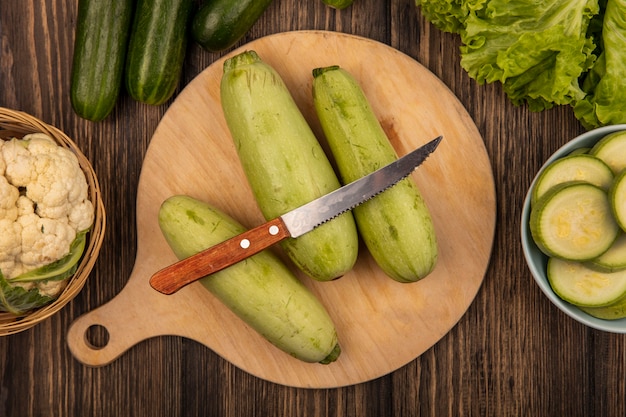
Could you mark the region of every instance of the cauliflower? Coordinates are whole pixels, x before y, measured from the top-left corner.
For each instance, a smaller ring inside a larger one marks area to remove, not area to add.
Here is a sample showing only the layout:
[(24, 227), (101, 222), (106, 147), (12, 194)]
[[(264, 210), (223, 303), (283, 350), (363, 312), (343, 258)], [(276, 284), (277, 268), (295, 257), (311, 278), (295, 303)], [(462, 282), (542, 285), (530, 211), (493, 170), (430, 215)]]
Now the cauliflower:
[[(93, 205), (88, 198), (88, 184), (76, 157), (71, 151), (58, 145), (46, 134), (34, 133), (20, 139), (0, 140), (0, 310), (20, 311), (20, 293), (31, 301), (38, 296), (46, 299), (56, 297), (64, 287), (64, 283), (75, 265), (67, 265), (70, 261), (76, 264), (84, 248), (86, 231), (92, 226), (95, 214)], [(6, 306), (11, 301), (11, 307)]]

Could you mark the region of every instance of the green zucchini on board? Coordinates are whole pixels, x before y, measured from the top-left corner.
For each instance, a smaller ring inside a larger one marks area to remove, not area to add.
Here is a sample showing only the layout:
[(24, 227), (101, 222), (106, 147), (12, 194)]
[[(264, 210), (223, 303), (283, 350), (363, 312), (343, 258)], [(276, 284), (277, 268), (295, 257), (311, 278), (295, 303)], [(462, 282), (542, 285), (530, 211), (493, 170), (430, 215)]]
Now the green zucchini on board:
[(188, 39), (189, 24), (194, 4), (193, 0), (138, 0), (136, 6), (128, 48), (125, 72), (125, 83), (127, 91), (133, 99), (151, 105), (160, 105), (167, 101), (173, 94), (179, 83)]
[[(248, 325), (281, 350), (302, 361), (327, 364), (336, 360), (341, 352), (334, 324), (323, 305), (271, 251), (263, 251), (247, 259), (202, 279), (200, 283)], [(183, 195), (176, 195), (167, 199), (160, 208), (158, 219), (163, 235), (178, 258), (183, 259), (245, 231), (244, 227), (222, 212), (199, 200)]]
[[(414, 282), (427, 276), (435, 267), (438, 256), (437, 238), (430, 212), (417, 186), (411, 178), (406, 178), (388, 190), (352, 210), (360, 235), (375, 261), (387, 275), (400, 282)], [(358, 82), (345, 70), (337, 66), (318, 68), (313, 71), (313, 96), (315, 108), (341, 177), (344, 183), (349, 183), (397, 159), (397, 154), (380, 124)]]
[(71, 76), (70, 97), (72, 107), (78, 116), (91, 121), (101, 121), (109, 115), (115, 106), (121, 89), (128, 41), (134, 6), (134, 0), (122, 0), (113, 2), (101, 0), (80, 0), (78, 4), (77, 22), (75, 36)]
[[(245, 51), (225, 61), (224, 72), (221, 82), (221, 105), (244, 171), (259, 207), (266, 219), (272, 219), (341, 187), (339, 181), (323, 149), (296, 104), (279, 74), (253, 51)], [(312, 278), (321, 281), (328, 281), (339, 277), (353, 268), (358, 254), (358, 235), (352, 214), (347, 212), (295, 239), (282, 240), (281, 246), (297, 266)]]
[(191, 35), (194, 40), (205, 49), (211, 52), (219, 52), (231, 47), (245, 35), (268, 7), (273, 0), (205, 0), (193, 18), (191, 29)]

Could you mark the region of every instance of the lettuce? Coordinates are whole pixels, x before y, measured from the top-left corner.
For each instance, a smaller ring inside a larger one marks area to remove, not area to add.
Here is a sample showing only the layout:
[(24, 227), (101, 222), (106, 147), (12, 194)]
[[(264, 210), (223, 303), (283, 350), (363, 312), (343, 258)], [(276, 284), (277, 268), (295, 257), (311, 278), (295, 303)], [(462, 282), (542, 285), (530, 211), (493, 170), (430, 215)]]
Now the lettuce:
[(465, 25), (465, 20), (471, 11), (480, 10), (487, 0), (440, 0), (436, 1), (422, 0), (416, 0), (416, 5), (420, 6), (423, 14), (434, 26), (443, 31), (453, 33), (460, 33)]
[(592, 128), (610, 124), (626, 123), (626, 0), (432, 0), (415, 0), (424, 16), (439, 29), (461, 35), (461, 65), (469, 75), (480, 83), (501, 82), (504, 91), (515, 105), (527, 104), (531, 111), (540, 111), (558, 105), (571, 105), (575, 115), (585, 127)]
[(483, 8), (468, 15), (465, 21), (465, 27), (461, 34), (461, 64), (471, 77), (482, 83), (501, 82), (506, 93), (515, 105), (527, 104), (532, 111), (540, 111), (558, 105), (574, 103), (586, 96), (578, 82), (579, 77), (590, 68), (595, 60), (594, 50), (596, 46), (592, 38), (587, 36), (588, 23), (599, 11), (597, 0), (544, 0), (540, 2), (529, 0), (492, 0), (485, 3)]
[(599, 58), (591, 70), (585, 75), (582, 87), (586, 94), (585, 98), (574, 104), (574, 112), (576, 116), (585, 127), (589, 128), (626, 122), (626, 0), (609, 0), (602, 15), (601, 40), (599, 44)]

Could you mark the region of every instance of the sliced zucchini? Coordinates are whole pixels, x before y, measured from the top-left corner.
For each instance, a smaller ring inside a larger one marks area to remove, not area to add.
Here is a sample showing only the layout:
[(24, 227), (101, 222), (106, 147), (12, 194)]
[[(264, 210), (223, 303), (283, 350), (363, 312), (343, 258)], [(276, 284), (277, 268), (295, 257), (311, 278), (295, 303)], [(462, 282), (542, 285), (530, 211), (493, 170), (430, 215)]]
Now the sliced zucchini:
[(548, 281), (555, 293), (564, 300), (577, 306), (588, 307), (602, 307), (612, 305), (626, 295), (626, 271), (607, 273), (600, 272), (589, 268), (583, 263), (555, 258), (549, 258), (547, 268)]
[(626, 295), (615, 303), (608, 306), (602, 307), (587, 307), (579, 306), (579, 309), (594, 317), (606, 320), (615, 320), (620, 319), (626, 317)]
[(611, 203), (611, 207), (616, 220), (620, 227), (621, 228), (626, 231), (626, 170), (623, 170), (615, 179), (612, 186), (609, 191), (609, 198)]
[(589, 147), (580, 147), (582, 148), (578, 148), (570, 152), (569, 155), (588, 154), (591, 148)]
[(607, 193), (597, 186), (584, 182), (568, 182), (553, 187), (539, 199), (531, 211), (530, 218), (530, 227), (533, 238), (540, 250), (547, 255), (574, 261), (587, 261), (598, 257), (609, 249), (617, 237), (620, 230), (612, 214)]
[(603, 160), (613, 171), (615, 175), (616, 175), (626, 168), (626, 131), (619, 131), (606, 136), (596, 143), (589, 152), (593, 155)]
[(563, 183), (573, 181), (584, 181), (598, 186), (607, 192), (612, 183), (614, 176), (610, 167), (600, 159), (594, 156), (587, 154), (573, 154), (557, 160), (546, 167), (539, 176), (533, 188), (532, 201), (535, 202), (547, 191), (554, 186)]
[(626, 233), (620, 233), (618, 237), (608, 250), (598, 257), (588, 262), (588, 266), (593, 269), (603, 272), (614, 272), (626, 269)]

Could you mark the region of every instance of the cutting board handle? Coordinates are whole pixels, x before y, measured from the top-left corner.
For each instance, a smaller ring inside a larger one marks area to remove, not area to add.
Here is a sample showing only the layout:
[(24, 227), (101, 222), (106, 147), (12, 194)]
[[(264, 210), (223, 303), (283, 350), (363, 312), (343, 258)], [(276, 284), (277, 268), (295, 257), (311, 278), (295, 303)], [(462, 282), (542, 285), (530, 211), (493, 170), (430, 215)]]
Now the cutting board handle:
[[(153, 298), (167, 297), (149, 288), (148, 279), (151, 273), (136, 267), (128, 282), (121, 292), (107, 303), (82, 315), (72, 323), (67, 334), (67, 343), (72, 354), (82, 363), (88, 366), (99, 367), (109, 364), (135, 345), (144, 340), (162, 334), (155, 331), (155, 323), (161, 312), (157, 309), (149, 308), (164, 302)], [(89, 341), (89, 334), (93, 326), (101, 326), (108, 334), (107, 343), (102, 346), (96, 346)]]

